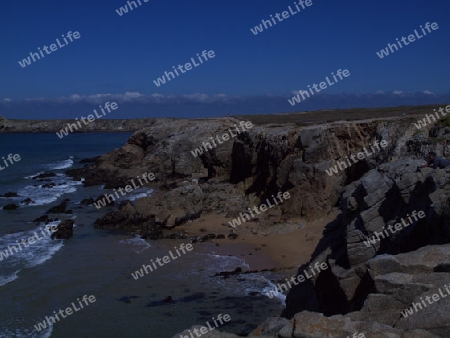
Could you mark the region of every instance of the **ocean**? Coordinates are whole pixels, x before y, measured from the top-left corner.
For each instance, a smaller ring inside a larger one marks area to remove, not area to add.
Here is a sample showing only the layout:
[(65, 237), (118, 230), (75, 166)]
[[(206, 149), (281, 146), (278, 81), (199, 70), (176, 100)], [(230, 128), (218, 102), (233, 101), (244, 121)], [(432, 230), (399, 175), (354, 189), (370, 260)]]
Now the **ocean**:
[[(2, 302), (0, 309), (0, 337), (170, 337), (194, 325), (205, 325), (221, 314), (230, 316), (232, 320), (218, 329), (238, 334), (247, 334), (268, 317), (280, 314), (283, 307), (283, 297), (270, 299), (264, 294), (275, 287), (271, 281), (281, 277), (270, 272), (245, 274), (226, 278), (213, 276), (216, 272), (233, 270), (238, 267), (248, 271), (248, 264), (241, 257), (217, 255), (213, 243), (195, 243), (192, 251), (136, 280), (130, 275), (157, 258), (165, 256), (186, 241), (165, 239), (156, 241), (146, 241), (135, 236), (94, 229), (94, 221), (112, 209), (108, 206), (100, 209), (79, 204), (83, 199), (102, 195), (108, 191), (99, 186), (86, 187), (65, 175), (65, 170), (82, 166), (80, 160), (97, 156), (122, 146), (132, 133), (93, 133), (89, 134), (72, 134), (62, 139), (53, 134), (0, 134), (0, 158), (19, 153), (21, 160), (0, 171), (0, 194), (15, 192), (19, 197), (0, 197), (0, 298)], [(65, 199), (69, 199), (67, 208), (74, 212), (65, 216), (75, 220), (74, 235), (70, 240), (51, 240), (44, 229), (52, 225), (58, 225), (60, 220), (47, 224), (31, 222), (44, 214), (48, 209), (61, 203)], [(60, 315), (54, 324), (36, 328), (37, 324), (69, 307), (84, 296), (95, 296), (96, 301), (64, 318)], [(16, 252), (10, 248), (38, 233), (38, 240)], [(151, 189), (143, 188), (132, 192), (131, 199), (151, 194)], [(43, 182), (37, 181), (34, 176), (47, 173), (57, 174)], [(1, 210), (10, 202), (20, 206), (15, 210)], [(164, 302), (169, 296), (173, 300)]]

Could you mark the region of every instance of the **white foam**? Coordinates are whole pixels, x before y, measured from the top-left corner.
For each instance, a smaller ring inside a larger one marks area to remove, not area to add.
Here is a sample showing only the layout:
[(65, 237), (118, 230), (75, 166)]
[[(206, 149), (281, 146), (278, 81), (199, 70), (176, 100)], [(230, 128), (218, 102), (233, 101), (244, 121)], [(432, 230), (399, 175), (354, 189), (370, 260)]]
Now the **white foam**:
[(136, 192), (138, 193), (134, 195), (130, 195), (130, 197), (128, 199), (131, 201), (133, 201), (137, 199), (146, 197), (152, 194), (153, 190), (154, 189), (150, 189), (145, 192), (139, 193), (141, 192)]
[(15, 272), (8, 276), (0, 276), (0, 286), (2, 286), (11, 282), (17, 279), (18, 279), (18, 275), (16, 274), (20, 271), (19, 270), (15, 271)]
[(39, 333), (33, 326), (33, 330), (28, 329), (30, 328), (25, 328), (17, 329), (13, 330), (8, 328), (2, 328), (0, 331), (0, 337), (5, 337), (26, 338), (50, 338), (52, 334), (53, 329), (53, 325), (49, 325), (46, 329), (42, 330)]
[(267, 280), (269, 285), (262, 290), (261, 294), (270, 298), (267, 294), (269, 294), (273, 295), (274, 294), (269, 292), (271, 291), (275, 291), (275, 296), (272, 296), (272, 300), (274, 298), (276, 298), (281, 301), (282, 305), (285, 306), (286, 306), (285, 299), (286, 301), (286, 297), (283, 293), (279, 292), (277, 286), (273, 283), (268, 280)]
[(133, 252), (138, 253), (139, 253), (146, 250), (152, 246), (145, 240), (139, 237), (141, 236), (137, 235), (135, 237), (131, 239), (127, 239), (119, 241), (119, 243), (128, 245), (134, 248), (138, 248), (138, 249), (142, 248), (141, 250), (135, 251)]
[(40, 172), (27, 176), (24, 176), (25, 179), (31, 179), (37, 176), (39, 176), (39, 175), (44, 173), (44, 171), (40, 171)]
[(55, 201), (60, 197), (65, 194), (73, 193), (77, 191), (77, 185), (82, 185), (82, 181), (74, 181), (70, 178), (63, 175), (59, 177), (55, 177), (50, 181), (45, 183), (53, 183), (56, 185), (51, 188), (42, 188), (42, 183), (36, 186), (32, 185), (25, 186), (18, 191), (18, 195), (24, 196), (29, 198), (33, 201), (27, 205), (29, 206), (44, 205), (49, 204)]
[[(0, 252), (7, 253), (8, 256), (3, 255), (1, 260), (2, 270), (5, 274), (0, 278), (0, 286), (18, 279), (18, 274), (22, 269), (36, 266), (41, 264), (49, 259), (59, 250), (63, 247), (63, 240), (52, 240), (50, 234), (44, 230), (49, 227), (58, 225), (61, 221), (55, 221), (32, 230), (3, 235), (0, 239)], [(32, 244), (23, 244), (22, 240), (26, 241), (33, 236), (35, 240)], [(22, 243), (20, 247), (18, 243)], [(12, 248), (9, 251), (8, 247)]]
[(72, 159), (74, 158), (71, 155), (68, 159), (60, 161), (57, 161), (51, 164), (48, 164), (48, 170), (57, 170), (66, 169), (72, 167), (74, 163)]

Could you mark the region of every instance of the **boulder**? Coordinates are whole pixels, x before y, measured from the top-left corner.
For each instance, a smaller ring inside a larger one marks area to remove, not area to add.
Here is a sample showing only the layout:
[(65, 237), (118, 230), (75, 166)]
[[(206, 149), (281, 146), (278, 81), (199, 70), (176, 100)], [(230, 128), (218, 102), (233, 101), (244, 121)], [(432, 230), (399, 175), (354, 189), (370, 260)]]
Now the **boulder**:
[(58, 228), (51, 236), (52, 239), (68, 239), (73, 236), (73, 228), (74, 220), (70, 219), (69, 220), (65, 220), (60, 223), (57, 227)]
[(15, 205), (17, 204), (12, 203), (5, 205), (3, 208), (3, 210), (15, 210), (19, 208), (19, 206)]

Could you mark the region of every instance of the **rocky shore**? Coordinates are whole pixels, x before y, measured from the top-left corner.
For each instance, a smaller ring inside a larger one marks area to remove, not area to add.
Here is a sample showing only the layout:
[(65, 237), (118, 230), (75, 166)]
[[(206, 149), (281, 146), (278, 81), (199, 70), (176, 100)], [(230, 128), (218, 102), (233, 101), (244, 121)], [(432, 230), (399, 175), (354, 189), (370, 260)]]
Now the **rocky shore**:
[[(0, 116), (0, 133), (50, 133), (57, 132), (66, 127), (68, 123), (74, 123), (75, 120), (64, 119), (56, 120), (30, 120), (6, 119)], [(80, 129), (75, 131), (76, 133), (93, 132), (134, 132), (146, 126), (151, 126), (156, 119), (99, 119), (84, 126)]]
[[(236, 119), (187, 120), (155, 119), (151, 125), (136, 132), (122, 148), (101, 156), (82, 168), (67, 171), (75, 179), (85, 178), (85, 186), (103, 184), (110, 188), (123, 187), (131, 178), (150, 172), (156, 173), (156, 180), (149, 187), (155, 188), (156, 193), (132, 202), (127, 201), (114, 208), (94, 224), (97, 228), (145, 235), (152, 239), (187, 235), (177, 229), (210, 213), (226, 218), (235, 218), (280, 192), (289, 192), (291, 198), (262, 213), (244, 225), (233, 228), (226, 224), (221, 225), (223, 234), (231, 240), (249, 232), (269, 236), (296, 230), (327, 215), (338, 215), (323, 228), (323, 233), (308, 263), (298, 268), (298, 275), (310, 265), (326, 263), (328, 268), (307, 281), (294, 286), (287, 295), (286, 308), (279, 317), (269, 318), (248, 337), (346, 337), (361, 332), (367, 337), (446, 337), (450, 335), (449, 318), (450, 298), (444, 298), (406, 318), (400, 313), (450, 281), (449, 172), (443, 169), (417, 169), (430, 149), (447, 157), (449, 153), (450, 128), (435, 124), (417, 131), (412, 118), (344, 121), (308, 126), (286, 123), (259, 125), (199, 156), (193, 156), (191, 151), (235, 126)], [(330, 176), (325, 170), (371, 144), (385, 140), (388, 146)], [(397, 232), (369, 245), (365, 241), (418, 210), (425, 212), (425, 217)], [(205, 241), (217, 237), (218, 233), (206, 228), (205, 233), (189, 234), (191, 241)], [(203, 337), (238, 337), (215, 330)], [(304, 245), (305, 239), (298, 238), (298, 247)]]

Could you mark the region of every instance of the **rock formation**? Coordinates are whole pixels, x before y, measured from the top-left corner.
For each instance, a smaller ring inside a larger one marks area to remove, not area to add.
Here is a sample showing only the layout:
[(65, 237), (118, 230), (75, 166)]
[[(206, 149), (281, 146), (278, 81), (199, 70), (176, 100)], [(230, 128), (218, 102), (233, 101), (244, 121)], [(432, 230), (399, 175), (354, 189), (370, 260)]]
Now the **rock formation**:
[[(146, 172), (155, 172), (161, 192), (148, 197), (125, 203), (96, 222), (96, 227), (142, 233), (149, 216), (155, 215), (155, 226), (150, 237), (160, 238), (160, 230), (178, 225), (205, 212), (220, 211), (233, 218), (247, 208), (258, 205), (268, 197), (280, 191), (288, 191), (292, 197), (258, 218), (259, 229), (266, 231), (292, 218), (314, 220), (338, 208), (341, 214), (325, 227), (322, 238), (308, 264), (299, 268), (299, 273), (311, 264), (326, 262), (329, 268), (290, 289), (282, 316), (268, 319), (248, 337), (344, 337), (363, 332), (368, 337), (450, 337), (449, 318), (450, 298), (445, 298), (407, 317), (401, 316), (403, 311), (450, 282), (450, 188), (448, 181), (450, 173), (445, 170), (418, 169), (427, 151), (432, 150), (445, 155), (449, 153), (447, 146), (450, 135), (443, 128), (430, 126), (419, 133), (409, 118), (373, 121), (341, 122), (305, 127), (290, 124), (257, 126), (195, 157), (191, 151), (233, 127), (234, 121), (225, 119), (200, 121), (159, 119), (152, 126), (135, 133), (123, 147), (98, 158), (92, 166), (69, 172), (76, 178), (85, 177), (85, 186), (106, 182), (108, 187), (120, 187), (131, 178)], [(386, 147), (330, 175), (326, 172), (339, 161), (372, 145), (375, 141), (388, 143)], [(423, 211), (424, 217), (417, 219), (408, 218), (415, 212)], [(384, 239), (367, 242), (378, 233), (385, 233)], [(395, 224), (403, 224), (395, 233), (389, 232)], [(401, 220), (410, 220), (407, 226)], [(211, 337), (221, 335), (216, 331)]]
[(68, 219), (63, 221), (59, 224), (57, 228), (58, 228), (51, 236), (52, 239), (68, 239), (72, 237), (73, 235), (73, 230), (74, 220), (70, 219)]

